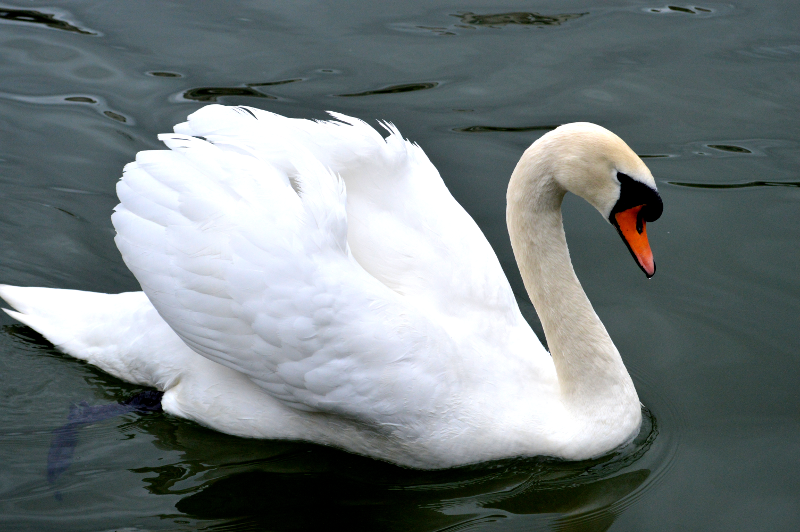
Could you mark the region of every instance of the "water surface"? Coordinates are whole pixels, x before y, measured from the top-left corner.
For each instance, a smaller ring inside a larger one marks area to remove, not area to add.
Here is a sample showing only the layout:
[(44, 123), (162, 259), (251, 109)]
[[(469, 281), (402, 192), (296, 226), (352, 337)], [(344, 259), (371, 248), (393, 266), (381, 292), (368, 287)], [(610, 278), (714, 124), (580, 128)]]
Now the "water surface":
[(55, 431), (67, 424), (71, 406), (82, 401), (97, 406), (123, 401), (141, 391), (58, 353), (47, 342), (7, 317), (0, 318), (0, 526), (5, 530), (302, 530), (340, 525), (359, 530), (797, 530), (800, 526), (800, 441), (798, 318), (800, 314), (800, 119), (800, 5), (780, 1), (686, 4), (647, 2), (335, 2), (192, 2), (58, 1), (41, 4), (20, 1), (0, 6), (0, 282), (111, 292), (139, 289), (114, 246), (110, 215), (122, 166), (142, 150), (160, 147), (155, 137), (206, 103), (245, 104), (296, 117), (323, 118), (328, 108), (368, 120), (387, 119), (424, 148), (454, 195), (480, 225), (499, 256), (524, 311), (539, 335), (542, 331), (517, 274), (505, 227), (505, 186), (521, 152), (542, 134), (562, 123), (588, 120), (612, 129), (645, 157), (666, 205), (662, 219), (648, 227), (659, 273), (647, 282), (612, 229), (587, 204), (569, 197), (564, 206), (567, 234), (576, 271), (629, 368), (647, 411), (645, 429), (634, 444), (598, 461), (571, 464), (539, 459), (521, 459), (438, 472), (417, 472), (313, 445), (236, 439), (163, 414), (131, 412), (80, 427), (70, 465), (48, 482), (48, 455)]

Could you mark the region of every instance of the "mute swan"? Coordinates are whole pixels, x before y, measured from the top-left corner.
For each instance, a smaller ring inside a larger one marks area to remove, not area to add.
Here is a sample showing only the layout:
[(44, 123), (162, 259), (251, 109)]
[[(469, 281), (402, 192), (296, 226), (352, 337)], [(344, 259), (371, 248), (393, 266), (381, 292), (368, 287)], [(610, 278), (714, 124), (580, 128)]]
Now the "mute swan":
[(65, 353), (88, 362), (121, 379), (163, 390), (162, 410), (236, 436), (313, 441), (414, 468), (440, 468), (521, 455), (544, 455), (574, 460), (599, 456), (633, 439), (642, 419), (637, 393), (618, 352), (573, 273), (559, 208), (567, 190), (584, 198), (614, 225), (647, 277), (656, 272), (644, 224), (658, 218), (663, 207), (652, 175), (639, 157), (615, 134), (590, 123), (566, 124), (546, 134), (525, 151), (510, 179), (506, 220), (525, 286), (541, 319), (552, 356), (547, 353), (522, 316), (496, 256), (476, 224), (451, 195), (421, 148), (403, 139), (395, 127), (386, 123), (387, 139), (360, 120), (331, 112), (338, 123), (290, 119), (257, 109), (212, 105), (201, 109), (160, 138), (170, 150), (140, 152), (116, 186), (120, 201), (112, 217), (118, 249), (144, 291), (113, 295), (67, 290), (2, 286), (0, 294), (15, 310), (5, 312), (36, 330)]

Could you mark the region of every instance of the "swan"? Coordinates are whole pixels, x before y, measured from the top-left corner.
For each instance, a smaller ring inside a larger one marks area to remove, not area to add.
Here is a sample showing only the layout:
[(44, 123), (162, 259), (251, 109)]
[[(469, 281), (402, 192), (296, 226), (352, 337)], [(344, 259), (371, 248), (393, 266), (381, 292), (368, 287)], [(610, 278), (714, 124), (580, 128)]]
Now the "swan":
[(62, 351), (126, 381), (163, 390), (162, 411), (241, 437), (311, 441), (413, 468), (436, 469), (517, 456), (549, 456), (573, 461), (597, 457), (631, 441), (639, 431), (642, 411), (637, 392), (619, 354), (573, 272), (563, 228), (560, 205), (567, 191), (586, 199), (618, 232), (647, 278), (656, 272), (645, 225), (660, 216), (663, 206), (652, 175), (640, 158), (614, 133), (591, 123), (566, 124), (544, 135), (526, 150), (512, 174), (507, 192), (507, 226), (524, 285), (540, 317), (551, 353), (547, 352), (524, 319), (495, 253), (474, 221), (455, 200), (420, 147), (404, 139), (394, 125), (382, 122), (387, 138), (362, 121), (335, 112), (331, 121), (295, 120), (253, 108), (211, 105), (194, 112), (171, 133), (158, 136), (170, 150), (142, 151), (125, 168), (117, 189), (120, 202), (112, 216), (116, 245), (144, 291), (116, 294), (2, 285), (0, 295), (13, 309), (4, 311), (37, 331)]

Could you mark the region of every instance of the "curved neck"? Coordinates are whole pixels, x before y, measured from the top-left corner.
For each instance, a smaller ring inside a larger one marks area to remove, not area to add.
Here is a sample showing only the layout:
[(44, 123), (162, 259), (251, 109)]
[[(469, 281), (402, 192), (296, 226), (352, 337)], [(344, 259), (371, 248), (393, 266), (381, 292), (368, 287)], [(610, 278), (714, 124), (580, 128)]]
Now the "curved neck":
[(507, 221), (513, 249), (528, 294), (540, 318), (558, 377), (562, 396), (567, 406), (574, 412), (596, 417), (599, 410), (607, 411), (614, 403), (617, 407), (633, 404), (638, 408), (638, 397), (620, 356), (603, 325), (593, 309), (574, 272), (566, 242), (561, 213), (561, 204), (566, 191), (555, 179), (547, 161), (534, 157), (529, 149), (520, 161), (512, 175), (507, 194)]

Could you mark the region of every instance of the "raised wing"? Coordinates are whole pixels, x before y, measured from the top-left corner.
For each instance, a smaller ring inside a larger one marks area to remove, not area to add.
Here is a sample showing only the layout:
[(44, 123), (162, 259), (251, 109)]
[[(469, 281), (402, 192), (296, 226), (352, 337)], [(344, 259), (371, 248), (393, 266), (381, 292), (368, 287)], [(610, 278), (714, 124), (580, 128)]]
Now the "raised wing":
[(347, 186), (348, 243), (354, 256), (365, 270), (388, 287), (425, 308), (460, 321), (471, 319), (476, 308), (480, 309), (482, 323), (488, 316), (511, 323), (521, 320), (514, 295), (493, 250), (476, 224), (450, 194), (436, 169), (420, 147), (405, 140), (392, 124), (383, 124), (390, 134), (385, 139), (374, 129), (360, 120), (331, 112), (339, 121), (322, 122), (288, 118), (258, 109), (210, 105), (192, 114), (187, 122), (175, 127), (177, 133), (205, 137), (221, 149), (250, 154), (267, 161), (292, 179), (295, 172), (292, 155), (299, 146), (306, 150), (326, 168), (341, 176)]
[[(443, 381), (458, 364), (451, 337), (400, 296), (364, 270), (349, 252), (345, 184), (310, 151), (274, 136), (270, 150), (258, 151), (229, 139), (220, 147), (211, 136), (204, 139), (175, 133), (160, 137), (171, 150), (142, 152), (126, 168), (117, 189), (121, 202), (112, 218), (121, 255), (162, 317), (193, 350), (208, 358), (243, 373), (276, 398), (297, 409), (333, 413), (373, 423), (408, 422), (410, 426), (439, 413), (435, 409), (451, 402), (438, 397), (440, 390), (456, 391), (457, 385)], [(282, 154), (271, 161), (269, 151)]]

